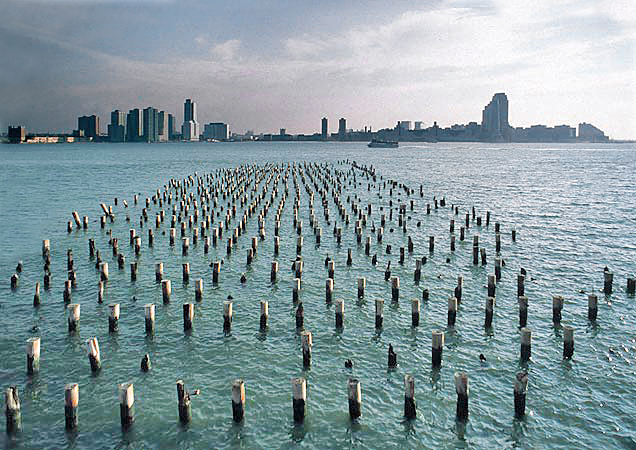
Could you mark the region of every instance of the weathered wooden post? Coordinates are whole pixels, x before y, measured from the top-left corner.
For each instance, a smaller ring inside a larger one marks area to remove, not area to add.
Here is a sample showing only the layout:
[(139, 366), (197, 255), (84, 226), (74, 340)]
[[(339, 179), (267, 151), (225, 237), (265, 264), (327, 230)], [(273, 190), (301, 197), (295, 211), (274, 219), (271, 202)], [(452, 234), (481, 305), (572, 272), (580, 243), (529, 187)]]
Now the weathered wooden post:
[(440, 330), (432, 331), (432, 362), (433, 368), (437, 368), (441, 367), (442, 359), (443, 348), (445, 337), (444, 332)]
[(392, 301), (394, 302), (398, 302), (399, 300), (399, 293), (400, 281), (398, 276), (395, 276), (391, 278), (392, 290)]
[(301, 345), (303, 357), (303, 367), (305, 371), (310, 367), (311, 363), (311, 351), (313, 343), (312, 334), (310, 331), (302, 331), (301, 334)]
[(104, 283), (105, 282), (108, 280), (109, 276), (108, 264), (107, 262), (104, 262), (100, 263), (100, 273), (101, 279)]
[(171, 294), (171, 280), (163, 280), (161, 281), (162, 291), (162, 295), (163, 301), (164, 303), (168, 303), (170, 302)]
[(376, 329), (381, 329), (383, 326), (383, 310), (384, 300), (382, 299), (376, 299), (375, 302), (375, 325)]
[(486, 298), (485, 311), (485, 318), (484, 327), (487, 328), (491, 328), (492, 326), (493, 313), (494, 311), (495, 298), (490, 296)]
[(140, 365), (140, 368), (142, 372), (148, 372), (151, 368), (151, 363), (149, 354), (145, 354), (142, 358)]
[(556, 324), (560, 324), (562, 316), (562, 311), (564, 298), (561, 296), (553, 296), (553, 323)]
[(415, 391), (415, 380), (413, 376), (407, 373), (404, 377), (405, 392), (404, 403), (404, 416), (408, 419), (414, 419), (416, 416)]
[(412, 327), (416, 327), (419, 326), (420, 314), (420, 300), (416, 298), (411, 300), (412, 312)]
[(78, 414), (79, 392), (79, 385), (76, 383), (73, 383), (65, 385), (65, 426), (66, 430), (71, 431), (76, 430), (78, 425)]
[(453, 296), (454, 297), (449, 297), (448, 302), (448, 308), (447, 323), (449, 327), (453, 327), (455, 324), (457, 311), (458, 301), (457, 303), (457, 298)]
[(627, 280), (627, 285), (626, 290), (628, 295), (632, 296), (635, 295), (636, 291), (636, 278), (632, 277), (628, 277)]
[(160, 262), (155, 264), (155, 270), (156, 280), (157, 282), (161, 282), (163, 278), (163, 271), (164, 267), (163, 266), (163, 262)]
[(522, 274), (518, 274), (517, 277), (517, 295), (518, 297), (526, 295), (525, 294), (525, 286), (524, 284), (525, 280), (525, 276)]
[(35, 287), (35, 292), (33, 300), (33, 306), (35, 307), (39, 307), (40, 305), (40, 282), (36, 282)]
[(514, 401), (515, 419), (522, 419), (525, 414), (526, 398), (528, 379), (528, 373), (524, 371), (521, 371), (516, 374), (514, 385)]
[(188, 262), (184, 263), (182, 263), (182, 271), (183, 283), (185, 284), (189, 283), (190, 271), (190, 263)]
[(361, 413), (361, 385), (359, 380), (352, 378), (350, 378), (348, 382), (348, 396), (349, 412), (351, 420), (355, 420), (360, 417)]
[(12, 434), (21, 431), (21, 406), (17, 386), (13, 386), (6, 389), (5, 394), (5, 405), (6, 427), (7, 433)]
[(268, 322), (268, 301), (264, 300), (260, 300), (260, 330), (264, 332), (267, 328)]
[(178, 409), (179, 417), (181, 424), (185, 425), (190, 422), (192, 417), (191, 410), (191, 401), (189, 393), (185, 390), (184, 382), (180, 379), (176, 381), (178, 401)]
[(215, 284), (219, 282), (219, 277), (221, 265), (220, 261), (215, 261), (213, 264), (213, 283), (215, 283)]
[(358, 298), (362, 298), (364, 297), (364, 293), (366, 286), (366, 279), (365, 277), (361, 277), (357, 279), (357, 292)]
[(531, 330), (526, 327), (521, 328), (521, 359), (523, 363), (529, 360), (531, 356)]
[(66, 280), (65, 283), (65, 287), (63, 293), (64, 303), (69, 303), (72, 299), (72, 281), (70, 280)]
[(334, 286), (334, 282), (333, 278), (327, 278), (325, 285), (326, 301), (328, 303), (332, 302)]
[(563, 327), (563, 345), (564, 343), (563, 352), (563, 359), (571, 359), (573, 355), (574, 349), (574, 328), (567, 325)]
[(528, 303), (528, 297), (526, 296), (520, 296), (522, 297), (518, 297), (519, 313), (519, 327), (524, 328), (522, 327), (526, 327), (527, 323)]
[(340, 298), (336, 300), (335, 305), (336, 306), (335, 311), (335, 320), (336, 328), (341, 329), (343, 328), (344, 312), (344, 299)]
[(223, 315), (224, 321), (223, 328), (225, 333), (229, 333), (231, 331), (231, 327), (233, 315), (233, 302), (230, 300), (226, 300), (223, 305), (224, 307), (224, 311)]
[(35, 374), (39, 372), (40, 362), (40, 349), (41, 337), (33, 337), (27, 339), (26, 343), (27, 365), (27, 374), (31, 375)]
[(306, 412), (306, 379), (302, 377), (296, 377), (292, 379), (293, 403), (293, 415), (295, 423), (302, 423), (304, 420)]
[(80, 319), (80, 304), (70, 304), (67, 306), (68, 316), (68, 329), (70, 333), (74, 333), (78, 331)]
[(488, 279), (487, 277), (488, 283), (487, 287), (488, 291), (488, 297), (495, 297), (496, 295), (496, 276), (494, 275), (488, 275)]
[(469, 395), (468, 376), (465, 372), (455, 372), (455, 384), (457, 396), (457, 402), (456, 417), (458, 421), (465, 422), (468, 418), (468, 399)]
[(613, 273), (612, 273), (605, 269), (604, 274), (604, 291), (605, 295), (609, 295), (612, 294), (613, 286)]
[(242, 422), (244, 417), (245, 399), (245, 387), (243, 379), (233, 380), (232, 387), (232, 402), (233, 420), (238, 423)]
[(120, 305), (116, 303), (114, 304), (107, 305), (109, 306), (109, 332), (114, 332), (118, 331), (118, 324), (120, 309)]
[(98, 372), (101, 368), (101, 357), (98, 343), (97, 338), (93, 338), (86, 341), (87, 346), (88, 354), (91, 369), (94, 374)]
[(134, 390), (133, 383), (123, 383), (118, 385), (120, 409), (120, 418), (122, 429), (127, 430), (133, 424), (135, 419), (134, 406)]
[(183, 321), (184, 331), (187, 332), (192, 329), (192, 324), (194, 316), (194, 304), (190, 303), (183, 303)]
[(149, 303), (150, 304), (145, 304), (144, 308), (145, 318), (145, 330), (147, 335), (153, 335), (155, 328), (155, 304)]

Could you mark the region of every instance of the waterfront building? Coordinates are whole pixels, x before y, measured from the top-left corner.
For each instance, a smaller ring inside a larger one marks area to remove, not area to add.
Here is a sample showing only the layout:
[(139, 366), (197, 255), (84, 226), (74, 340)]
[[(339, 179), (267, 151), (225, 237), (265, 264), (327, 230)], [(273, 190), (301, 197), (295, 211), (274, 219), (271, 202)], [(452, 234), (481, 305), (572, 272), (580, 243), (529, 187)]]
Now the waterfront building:
[(482, 122), (481, 126), (482, 134), (485, 139), (502, 140), (508, 140), (510, 137), (510, 126), (508, 120), (508, 100), (505, 93), (496, 93), (489, 104), (484, 109), (482, 115)]
[(158, 111), (158, 142), (167, 142), (169, 139), (169, 114), (164, 111)]
[(399, 121), (398, 124), (399, 129), (402, 131), (409, 131), (411, 128), (411, 121)]
[(117, 110), (111, 111), (111, 121), (108, 127), (108, 137), (111, 142), (124, 142), (126, 135), (126, 116), (125, 112)]
[(152, 107), (148, 107), (143, 110), (143, 131), (142, 135), (145, 142), (156, 142), (159, 140), (158, 127), (158, 112), (156, 108)]
[(197, 119), (196, 103), (190, 99), (186, 99), (184, 106), (184, 120), (182, 126), (182, 140), (189, 141), (199, 141), (199, 125)]
[(344, 118), (340, 118), (339, 120), (339, 124), (338, 133), (339, 139), (344, 139), (346, 135), (346, 119)]
[(99, 136), (100, 130), (99, 121), (99, 117), (95, 115), (89, 116), (82, 116), (78, 118), (78, 135), (82, 135), (87, 138), (95, 138)]
[(142, 113), (138, 108), (134, 108), (129, 111), (127, 115), (126, 122), (126, 140), (130, 142), (137, 142), (142, 141), (144, 133), (143, 132), (143, 128)]
[(225, 141), (229, 139), (230, 134), (228, 125), (220, 122), (210, 123), (204, 125), (203, 139), (208, 140), (212, 140)]
[(26, 131), (25, 127), (21, 126), (9, 126), (7, 135), (9, 143), (20, 143), (26, 141)]
[(168, 140), (172, 140), (175, 139), (176, 131), (176, 119), (173, 114), (168, 114)]
[(588, 141), (593, 142), (602, 142), (610, 140), (604, 133), (603, 131), (592, 125), (584, 122), (579, 124), (578, 129), (578, 136), (580, 140)]
[(322, 139), (326, 140), (328, 137), (328, 119), (325, 117), (323, 117), (321, 123), (321, 135)]

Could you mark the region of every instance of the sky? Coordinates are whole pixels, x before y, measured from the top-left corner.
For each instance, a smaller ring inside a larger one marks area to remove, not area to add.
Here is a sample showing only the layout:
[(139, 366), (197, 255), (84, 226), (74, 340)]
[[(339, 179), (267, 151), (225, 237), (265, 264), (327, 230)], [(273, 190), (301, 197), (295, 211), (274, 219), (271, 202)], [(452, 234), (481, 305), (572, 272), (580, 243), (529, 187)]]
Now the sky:
[(330, 131), (336, 132), (338, 119), (345, 116), (349, 129), (393, 127), (398, 120), (423, 121), (427, 127), (435, 121), (442, 126), (481, 120), (482, 110), (496, 92), (506, 92), (509, 102), (509, 122), (514, 126), (592, 123), (614, 139), (636, 139), (636, 9), (632, 0), (365, 0), (0, 0), (0, 131), (11, 125), (25, 125), (29, 132), (67, 132), (77, 127), (77, 116), (98, 114), (104, 134), (112, 110), (152, 106), (175, 114), (180, 124), (185, 97), (197, 101), (199, 123), (228, 122), (232, 131), (278, 132), (281, 127), (294, 134), (319, 132), (321, 117), (328, 117)]

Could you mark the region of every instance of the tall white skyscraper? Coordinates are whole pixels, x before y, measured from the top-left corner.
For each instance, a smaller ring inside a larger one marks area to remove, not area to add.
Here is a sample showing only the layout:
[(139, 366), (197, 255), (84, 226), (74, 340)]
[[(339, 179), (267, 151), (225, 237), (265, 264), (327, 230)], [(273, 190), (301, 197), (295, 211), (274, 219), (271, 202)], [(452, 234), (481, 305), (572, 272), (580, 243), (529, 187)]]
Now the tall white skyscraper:
[(184, 106), (184, 120), (182, 126), (182, 139), (185, 141), (199, 141), (199, 125), (197, 121), (196, 107), (196, 103), (190, 99), (186, 99)]

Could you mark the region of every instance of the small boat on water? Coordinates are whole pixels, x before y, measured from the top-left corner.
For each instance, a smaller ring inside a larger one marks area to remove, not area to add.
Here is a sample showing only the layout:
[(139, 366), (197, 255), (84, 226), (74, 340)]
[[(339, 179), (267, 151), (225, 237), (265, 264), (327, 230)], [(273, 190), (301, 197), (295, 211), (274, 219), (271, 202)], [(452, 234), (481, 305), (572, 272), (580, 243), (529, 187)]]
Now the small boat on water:
[(373, 148), (397, 148), (398, 146), (398, 141), (390, 141), (386, 140), (372, 139), (372, 140), (368, 145), (368, 147)]

